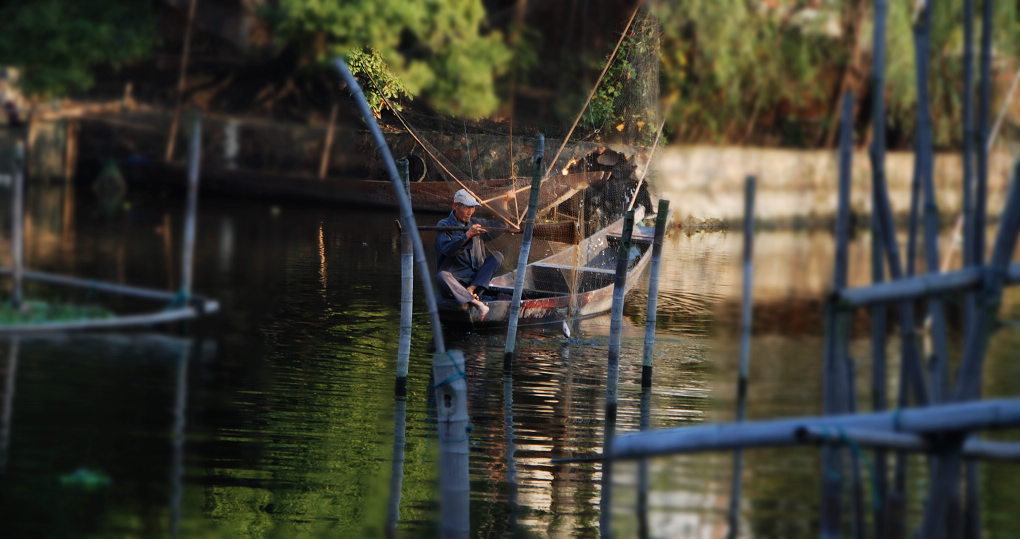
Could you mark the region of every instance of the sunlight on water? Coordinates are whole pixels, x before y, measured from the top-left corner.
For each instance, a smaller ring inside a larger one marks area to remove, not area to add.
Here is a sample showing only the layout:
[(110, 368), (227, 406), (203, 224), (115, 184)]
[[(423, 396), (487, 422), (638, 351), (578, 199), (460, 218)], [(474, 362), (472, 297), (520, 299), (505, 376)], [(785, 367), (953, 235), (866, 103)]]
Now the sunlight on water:
[[(194, 289), (221, 301), (220, 314), (160, 337), (108, 335), (28, 340), (0, 344), (3, 414), (1, 418), (0, 536), (166, 536), (176, 529), (180, 536), (383, 537), (390, 507), (399, 507), (398, 536), (434, 537), (438, 530), (437, 431), (431, 379), (431, 329), (418, 281), (407, 400), (393, 398), (399, 315), (399, 243), (391, 214), (350, 209), (313, 208), (211, 199), (202, 202)], [(559, 326), (522, 326), (512, 373), (503, 373), (505, 330), (446, 332), (447, 347), (464, 351), (470, 420), (471, 535), (597, 536), (603, 471), (599, 462), (553, 463), (557, 457), (597, 457), (603, 450), (610, 319), (602, 316), (580, 321), (568, 338)], [(742, 237), (735, 233), (674, 233), (665, 242), (659, 287), (653, 378), (647, 413), (653, 429), (733, 420), (738, 366)], [(821, 409), (822, 305), (831, 275), (833, 249), (829, 232), (763, 231), (756, 236), (752, 355), (748, 419), (818, 414)], [(181, 199), (133, 193), (131, 209), (106, 217), (87, 191), (73, 194), (55, 185), (29, 196), (29, 267), (170, 290), (176, 284)], [(746, 452), (741, 527), (747, 537), (817, 537), (820, 460), (817, 447), (757, 449)], [(732, 458), (727, 452), (650, 458), (647, 520), (655, 537), (717, 537), (725, 534)], [(639, 430), (642, 416), (642, 371), (648, 276), (644, 275), (624, 306), (616, 432)], [(985, 529), (989, 537), (1007, 536), (1020, 525), (1012, 507), (1016, 463), (982, 466)], [(986, 395), (1015, 395), (1019, 390), (1016, 356), (1020, 330), (1014, 326), (997, 333), (990, 346)], [(637, 535), (638, 464), (624, 461), (613, 469), (613, 535), (628, 538)], [(861, 407), (870, 407), (870, 353), (866, 318), (858, 317), (851, 346)], [(851, 283), (867, 283), (869, 237), (861, 233), (851, 245)], [(79, 469), (110, 481), (97, 492), (59, 482)], [(916, 521), (924, 490), (923, 461), (918, 459), (908, 507)], [(1004, 319), (1020, 320), (1020, 295), (1012, 293), (1005, 300)], [(896, 373), (898, 341), (889, 340), (890, 372)], [(32, 287), (31, 294), (58, 298), (60, 289)]]

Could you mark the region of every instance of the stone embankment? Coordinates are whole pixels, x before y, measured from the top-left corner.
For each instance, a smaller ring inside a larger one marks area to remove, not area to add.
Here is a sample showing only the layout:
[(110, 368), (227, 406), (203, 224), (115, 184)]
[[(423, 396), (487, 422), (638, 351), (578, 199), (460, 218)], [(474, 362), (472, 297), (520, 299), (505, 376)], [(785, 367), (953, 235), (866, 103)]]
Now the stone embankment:
[[(656, 160), (656, 173), (651, 183), (652, 193), (671, 201), (675, 223), (681, 226), (708, 228), (730, 228), (743, 219), (743, 188), (746, 175), (757, 175), (755, 218), (762, 224), (776, 226), (829, 225), (836, 211), (837, 197), (838, 153), (834, 150), (795, 150), (715, 146), (676, 146), (663, 149)], [(962, 209), (962, 159), (959, 153), (944, 153), (936, 155), (935, 170), (936, 201), (943, 221), (953, 221)], [(889, 152), (884, 165), (893, 209), (899, 219), (908, 214), (914, 158), (913, 152)], [(851, 194), (851, 207), (860, 224), (871, 211), (872, 169), (866, 150), (860, 149), (854, 152)], [(1014, 156), (1007, 147), (994, 149), (990, 157), (988, 181), (988, 210), (993, 219), (1001, 209)]]

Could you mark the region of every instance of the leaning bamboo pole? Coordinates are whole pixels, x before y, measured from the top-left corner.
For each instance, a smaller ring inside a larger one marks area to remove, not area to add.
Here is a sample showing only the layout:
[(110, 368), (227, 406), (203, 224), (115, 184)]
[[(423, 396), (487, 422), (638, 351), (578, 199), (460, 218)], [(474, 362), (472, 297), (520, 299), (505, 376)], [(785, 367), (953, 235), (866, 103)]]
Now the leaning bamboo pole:
[[(634, 226), (634, 210), (629, 210), (625, 215), (617, 252), (616, 267), (610, 321), (604, 427), (603, 454), (611, 457), (611, 450), (617, 416), (618, 398), (619, 363), (624, 299), (626, 292), (626, 282), (631, 238)], [(602, 469), (602, 487), (600, 505), (600, 533), (603, 538), (611, 537), (612, 477), (612, 467), (611, 460), (605, 460)]]
[(504, 370), (510, 370), (513, 364), (517, 337), (517, 331), (525, 278), (535, 224), (535, 219), (542, 176), (542, 162), (544, 154), (544, 135), (538, 133), (536, 140), (534, 163), (534, 170), (528, 208), (525, 221), (524, 234), (518, 260), (514, 288), (508, 315), (508, 329), (506, 339), (504, 355)]
[[(346, 83), (382, 155), (401, 210), (401, 219), (403, 223), (415, 223), (409, 197), (404, 193), (394, 159), (360, 87), (343, 59), (338, 58), (333, 61), (336, 68)], [(414, 254), (427, 303), (433, 332), (433, 340), (437, 356), (446, 352), (439, 318), (436, 297), (432, 286), (431, 275), (420, 237), (416, 226), (407, 226), (414, 244)]]
[[(736, 422), (744, 421), (746, 413), (747, 390), (749, 381), (750, 359), (750, 346), (752, 318), (753, 266), (754, 205), (756, 182), (755, 176), (748, 176), (745, 181), (745, 193), (743, 243), (743, 272), (741, 318), (741, 333), (737, 387)], [(733, 539), (739, 536), (739, 518), (742, 487), (743, 454), (742, 449), (736, 449), (733, 456), (733, 472), (731, 480), (731, 491), (728, 520), (729, 527), (727, 537)]]

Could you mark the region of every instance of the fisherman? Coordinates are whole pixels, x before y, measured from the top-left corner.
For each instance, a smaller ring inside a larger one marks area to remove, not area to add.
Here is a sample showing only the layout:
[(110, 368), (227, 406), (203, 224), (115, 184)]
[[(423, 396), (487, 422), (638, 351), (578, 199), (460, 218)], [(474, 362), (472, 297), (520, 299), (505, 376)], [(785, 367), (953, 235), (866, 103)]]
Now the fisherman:
[(479, 293), (488, 286), (493, 276), (503, 263), (504, 256), (497, 250), (486, 255), (482, 237), (487, 240), (492, 238), (479, 220), (471, 218), (480, 203), (467, 190), (461, 189), (454, 194), (453, 208), (449, 216), (438, 222), (437, 227), (444, 227), (436, 233), (435, 248), (438, 272), (436, 278), (439, 290), (453, 297), (466, 309), (469, 305), (477, 308), (480, 322), (488, 314), (489, 308), (480, 298)]

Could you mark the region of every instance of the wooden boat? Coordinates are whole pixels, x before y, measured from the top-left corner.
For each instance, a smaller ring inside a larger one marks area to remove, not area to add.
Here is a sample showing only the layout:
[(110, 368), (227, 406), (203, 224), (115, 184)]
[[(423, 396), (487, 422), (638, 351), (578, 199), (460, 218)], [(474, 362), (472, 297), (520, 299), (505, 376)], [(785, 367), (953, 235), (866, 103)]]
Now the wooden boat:
[[(611, 311), (618, 251), (623, 225), (622, 218), (574, 245), (570, 245), (548, 257), (529, 263), (526, 269), (518, 324), (558, 322), (569, 318), (586, 318)], [(441, 297), (437, 300), (440, 316), (444, 323), (455, 325), (467, 324), (476, 327), (507, 325), (517, 272), (515, 270), (492, 278), (491, 285), (481, 297), (490, 310), (483, 321), (478, 320), (478, 311), (473, 308), (464, 308), (451, 298)], [(637, 205), (629, 258), (626, 291), (631, 289), (650, 260), (655, 227), (641, 226), (645, 210)]]
[[(282, 174), (249, 169), (206, 168), (201, 171), (200, 187), (203, 191), (231, 195), (241, 194), (259, 198), (300, 200), (324, 203), (377, 207), (396, 208), (399, 203), (391, 181), (347, 178), (319, 178), (313, 175), (297, 174)], [(526, 211), (529, 202), (531, 178), (464, 181), (465, 186), (488, 205), (505, 216)], [(586, 172), (551, 176), (543, 181), (540, 192), (539, 207), (541, 214), (566, 201), (589, 186), (605, 179), (607, 173), (603, 171)], [(125, 178), (134, 185), (160, 185), (183, 188), (186, 184), (187, 173), (183, 165), (162, 163), (153, 161), (133, 161), (120, 165)], [(449, 212), (452, 207), (453, 194), (462, 187), (456, 181), (411, 181), (410, 186), (412, 208), (420, 212)]]

